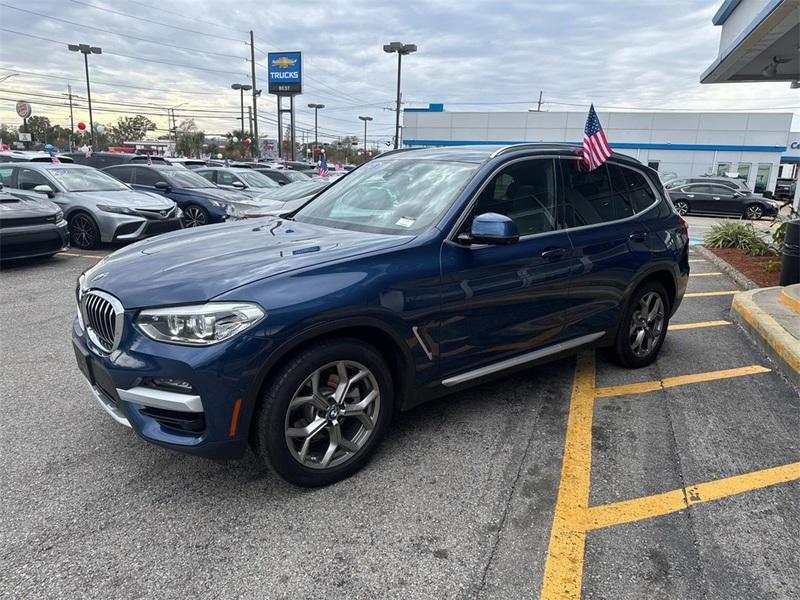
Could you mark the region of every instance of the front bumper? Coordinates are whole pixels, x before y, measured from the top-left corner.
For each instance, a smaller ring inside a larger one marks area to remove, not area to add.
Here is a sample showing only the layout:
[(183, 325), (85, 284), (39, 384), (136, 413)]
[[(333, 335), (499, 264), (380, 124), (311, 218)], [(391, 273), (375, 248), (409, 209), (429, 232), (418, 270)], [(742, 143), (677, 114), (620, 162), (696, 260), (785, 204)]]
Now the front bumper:
[(69, 238), (67, 226), (67, 222), (62, 220), (60, 223), (32, 225), (17, 227), (5, 227), (0, 230), (0, 259), (19, 259), (50, 255), (69, 248)]
[[(133, 330), (130, 315), (126, 314), (123, 338), (118, 349), (109, 354), (98, 351), (78, 321), (74, 320), (72, 341), (78, 365), (89, 384), (93, 397), (115, 422), (131, 428), (147, 441), (183, 452), (218, 459), (232, 459), (241, 457), (247, 448), (250, 417), (254, 403), (254, 370), (243, 363), (243, 357), (259, 355), (260, 340), (243, 336), (207, 348), (191, 348), (155, 342)], [(153, 387), (153, 378), (179, 379), (190, 383), (193, 389), (187, 393)]]
[(181, 218), (174, 218), (161, 220), (149, 219), (139, 219), (118, 225), (113, 236), (113, 241), (135, 241), (160, 234), (181, 229), (183, 227)]

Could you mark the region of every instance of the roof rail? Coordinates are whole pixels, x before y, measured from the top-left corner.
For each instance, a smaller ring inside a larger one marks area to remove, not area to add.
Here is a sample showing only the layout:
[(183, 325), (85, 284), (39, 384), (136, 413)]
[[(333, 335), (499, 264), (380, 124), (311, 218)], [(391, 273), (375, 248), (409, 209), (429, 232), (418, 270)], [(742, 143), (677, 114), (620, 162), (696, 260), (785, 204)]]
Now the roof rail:
[(540, 148), (544, 146), (556, 146), (568, 148), (575, 148), (575, 144), (562, 143), (552, 142), (554, 143), (546, 142), (538, 142), (536, 143), (521, 143), (504, 146), (494, 151), (490, 156), (490, 158), (494, 158), (503, 154), (514, 151)]
[(419, 149), (420, 148), (415, 148), (403, 148), (393, 149), (379, 154), (376, 158), (384, 157), (387, 156), (399, 153), (411, 151)]

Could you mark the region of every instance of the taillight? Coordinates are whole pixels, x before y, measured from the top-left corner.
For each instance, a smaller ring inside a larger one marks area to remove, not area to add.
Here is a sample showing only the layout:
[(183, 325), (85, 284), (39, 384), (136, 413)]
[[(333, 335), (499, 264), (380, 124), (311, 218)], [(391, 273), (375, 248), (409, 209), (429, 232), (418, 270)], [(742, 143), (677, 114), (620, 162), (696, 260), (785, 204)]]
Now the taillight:
[(689, 238), (688, 228), (688, 224), (685, 219), (682, 218), (684, 217), (679, 217), (681, 230), (684, 236), (685, 241), (688, 242)]

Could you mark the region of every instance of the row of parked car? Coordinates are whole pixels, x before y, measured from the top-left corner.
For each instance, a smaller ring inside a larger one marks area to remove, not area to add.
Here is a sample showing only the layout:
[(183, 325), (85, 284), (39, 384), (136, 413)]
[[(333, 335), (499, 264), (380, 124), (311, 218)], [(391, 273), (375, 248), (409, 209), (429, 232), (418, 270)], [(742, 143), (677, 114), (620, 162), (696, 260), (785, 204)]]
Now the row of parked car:
[(330, 178), (311, 177), (299, 172), (286, 170), (285, 177), (279, 180), (269, 175), (269, 169), (233, 167), (206, 167), (194, 170), (162, 160), (152, 161), (133, 160), (99, 169), (68, 160), (54, 164), (48, 157), (48, 161), (18, 160), (0, 163), (0, 183), (4, 189), (0, 203), (0, 258), (5, 259), (56, 254), (69, 245), (83, 249), (92, 249), (103, 243), (132, 241), (185, 227), (193, 227), (230, 220), (280, 214), (301, 204), (332, 183)]
[(744, 179), (720, 176), (716, 177), (704, 176), (690, 178), (674, 179), (664, 184), (670, 198), (679, 215), (699, 214), (730, 215), (752, 220), (776, 216), (780, 209), (780, 203), (770, 198), (752, 192)]

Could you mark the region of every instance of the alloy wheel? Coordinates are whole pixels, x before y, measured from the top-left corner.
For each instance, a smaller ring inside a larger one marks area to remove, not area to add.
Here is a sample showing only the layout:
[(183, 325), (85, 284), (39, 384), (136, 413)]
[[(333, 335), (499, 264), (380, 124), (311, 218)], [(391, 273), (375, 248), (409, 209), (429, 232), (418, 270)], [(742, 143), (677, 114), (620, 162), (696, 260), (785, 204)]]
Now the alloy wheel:
[(649, 291), (642, 296), (636, 309), (632, 314), (629, 329), (629, 341), (631, 350), (634, 355), (641, 358), (649, 355), (657, 346), (664, 332), (665, 316), (665, 309), (663, 300), (657, 292)]
[(300, 386), (290, 401), (285, 418), (284, 432), (286, 443), (293, 458), (306, 467), (317, 469), (329, 469), (343, 464), (352, 459), (371, 437), (376, 426), (381, 407), (380, 393), (376, 378), (368, 368), (358, 362), (343, 360), (327, 364), (315, 370)]
[(675, 203), (675, 208), (679, 215), (683, 216), (687, 214), (689, 210), (687, 203), (680, 201)]
[(756, 205), (751, 205), (746, 208), (745, 213), (747, 219), (754, 220), (759, 220), (763, 215), (763, 210), (760, 206)]
[(94, 244), (95, 240), (94, 224), (86, 215), (77, 215), (70, 220), (69, 228), (72, 239), (75, 245), (80, 248), (86, 248), (90, 247)]
[(198, 227), (207, 224), (207, 219), (203, 210), (198, 207), (188, 207), (184, 212), (184, 227)]

